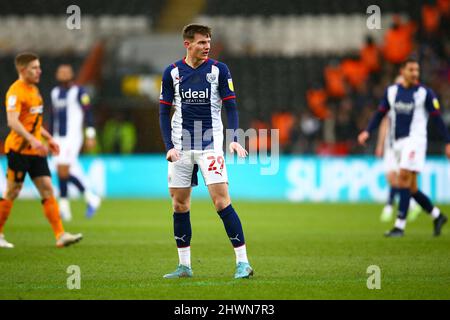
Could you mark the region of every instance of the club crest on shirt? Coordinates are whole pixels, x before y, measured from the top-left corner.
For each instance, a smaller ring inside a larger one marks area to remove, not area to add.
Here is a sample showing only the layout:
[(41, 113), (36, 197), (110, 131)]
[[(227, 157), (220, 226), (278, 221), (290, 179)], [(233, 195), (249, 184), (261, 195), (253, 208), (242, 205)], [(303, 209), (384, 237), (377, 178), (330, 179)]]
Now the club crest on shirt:
[(211, 73), (207, 73), (206, 76), (206, 80), (210, 83), (211, 83), (215, 82), (217, 78), (216, 74)]

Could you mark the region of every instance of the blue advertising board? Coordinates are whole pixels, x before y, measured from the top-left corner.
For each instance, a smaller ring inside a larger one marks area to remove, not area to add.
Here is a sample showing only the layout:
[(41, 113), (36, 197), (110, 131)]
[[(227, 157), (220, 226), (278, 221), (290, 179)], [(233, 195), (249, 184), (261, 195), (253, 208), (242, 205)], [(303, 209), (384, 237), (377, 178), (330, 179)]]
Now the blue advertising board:
[[(275, 159), (266, 158), (238, 163), (231, 158), (227, 158), (227, 164), (231, 195), (233, 199), (262, 200), (326, 202), (379, 202), (385, 200), (388, 191), (382, 163), (379, 159), (372, 157), (324, 157), (300, 156), (281, 156)], [(150, 155), (81, 157), (79, 170), (83, 173), (86, 184), (94, 191), (107, 198), (168, 198), (167, 181), (167, 162), (162, 154)], [(419, 176), (419, 187), (435, 201), (442, 203), (450, 203), (450, 162), (442, 157), (429, 157), (425, 169)], [(20, 197), (29, 198), (38, 196), (28, 177)], [(194, 189), (194, 197), (207, 198), (208, 193), (201, 177), (199, 177), (199, 186)], [(4, 190), (6, 182), (5, 178), (6, 158), (2, 157), (0, 163), (0, 190)], [(70, 194), (76, 196), (76, 188), (69, 188)], [(54, 172), (54, 162), (49, 159), (50, 169)], [(53, 182), (57, 186), (57, 178), (53, 175)]]

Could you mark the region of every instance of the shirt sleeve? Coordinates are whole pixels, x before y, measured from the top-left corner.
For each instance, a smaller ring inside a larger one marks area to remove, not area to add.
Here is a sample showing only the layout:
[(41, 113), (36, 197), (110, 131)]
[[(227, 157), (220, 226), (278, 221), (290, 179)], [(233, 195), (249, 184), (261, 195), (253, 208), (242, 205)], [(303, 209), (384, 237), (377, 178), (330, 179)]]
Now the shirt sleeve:
[(160, 105), (172, 106), (173, 101), (175, 92), (174, 91), (173, 81), (171, 73), (171, 70), (174, 68), (171, 66), (167, 68), (166, 69), (163, 74), (161, 84)]
[(6, 111), (19, 112), (20, 114), (22, 107), (21, 96), (19, 91), (10, 89), (7, 93), (6, 98), (5, 105), (6, 103)]
[(425, 101), (425, 108), (430, 115), (433, 121), (436, 128), (446, 143), (450, 143), (450, 134), (441, 116), (440, 109), (440, 105), (438, 100), (434, 92), (430, 89), (428, 89)]
[(232, 107), (236, 107), (236, 96), (232, 79), (231, 74), (228, 68), (225, 64), (218, 62), (219, 74), (219, 93), (225, 107), (231, 106)]
[(381, 112), (385, 113), (390, 110), (390, 104), (388, 98), (388, 89), (386, 89), (381, 100), (379, 104), (378, 110)]
[(440, 115), (440, 105), (438, 100), (434, 92), (430, 89), (428, 89), (427, 92), (425, 102), (425, 108), (429, 114), (433, 116), (436, 115)]
[(161, 134), (167, 151), (175, 147), (174, 146), (172, 140), (171, 132), (170, 111), (170, 107), (172, 106), (174, 97), (174, 91), (172, 75), (171, 74), (172, 66), (169, 66), (164, 72), (162, 78), (161, 84), (160, 105), (159, 119), (160, 125)]
[(93, 115), (91, 105), (91, 100), (89, 95), (83, 87), (79, 87), (78, 98), (79, 103), (82, 107), (84, 114), (84, 119), (86, 127), (92, 127), (94, 126)]
[(369, 122), (368, 126), (367, 126), (366, 130), (370, 133), (376, 129), (377, 129), (381, 122), (381, 121), (389, 110), (390, 110), (390, 106), (387, 95), (387, 89), (386, 89), (382, 98), (379, 104), (378, 110), (376, 111)]

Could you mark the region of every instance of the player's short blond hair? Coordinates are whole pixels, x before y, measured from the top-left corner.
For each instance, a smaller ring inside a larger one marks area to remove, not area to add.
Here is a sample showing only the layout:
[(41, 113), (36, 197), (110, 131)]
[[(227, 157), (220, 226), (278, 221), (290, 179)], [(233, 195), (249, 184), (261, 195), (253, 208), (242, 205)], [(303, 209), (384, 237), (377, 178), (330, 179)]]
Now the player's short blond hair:
[(40, 57), (36, 54), (31, 52), (24, 52), (16, 55), (15, 59), (15, 63), (16, 69), (17, 69), (28, 66), (29, 63), (35, 60), (38, 60), (39, 58)]
[(200, 34), (202, 35), (211, 37), (212, 33), (212, 31), (210, 27), (205, 25), (197, 24), (189, 24), (184, 27), (182, 32), (183, 40), (193, 40), (195, 36), (195, 34)]

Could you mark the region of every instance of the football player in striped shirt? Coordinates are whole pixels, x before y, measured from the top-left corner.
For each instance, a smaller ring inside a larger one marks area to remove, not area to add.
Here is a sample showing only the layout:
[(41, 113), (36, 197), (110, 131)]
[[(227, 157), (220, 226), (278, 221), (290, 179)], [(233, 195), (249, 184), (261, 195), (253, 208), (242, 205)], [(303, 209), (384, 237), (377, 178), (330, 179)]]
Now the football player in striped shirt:
[[(163, 74), (160, 101), (160, 126), (167, 152), (168, 168), (168, 184), (174, 210), (173, 217), (174, 233), (179, 255), (179, 265), (175, 271), (164, 276), (166, 278), (192, 277), (190, 245), (192, 234), (190, 219), (190, 207), (192, 186), (197, 185), (197, 172), (200, 170), (217, 212), (222, 221), (235, 252), (236, 264), (235, 278), (247, 278), (254, 274), (247, 257), (245, 240), (241, 222), (231, 202), (228, 190), (228, 179), (223, 150), (223, 125), (221, 119), (221, 109), (225, 109), (228, 121), (228, 128), (234, 130), (238, 129), (238, 115), (236, 107), (236, 98), (230, 71), (224, 63), (208, 58), (211, 38), (211, 29), (207, 26), (192, 24), (184, 27), (183, 32), (184, 46), (187, 52), (186, 57), (168, 66)], [(239, 157), (247, 157), (247, 151), (238, 143), (236, 135), (228, 147), (231, 153), (236, 152)], [(174, 107), (174, 115), (170, 121), (170, 110)]]

